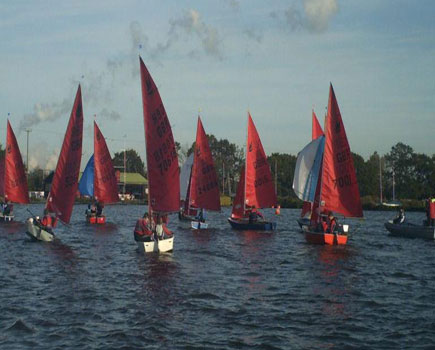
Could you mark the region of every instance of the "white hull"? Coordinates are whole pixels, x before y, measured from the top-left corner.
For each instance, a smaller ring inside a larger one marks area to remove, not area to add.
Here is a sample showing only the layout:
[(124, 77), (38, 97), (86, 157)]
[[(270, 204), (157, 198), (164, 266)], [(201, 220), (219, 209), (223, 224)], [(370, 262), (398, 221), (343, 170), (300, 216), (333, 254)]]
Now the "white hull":
[(3, 216), (5, 215), (0, 214), (0, 222), (10, 222), (14, 220), (14, 216), (13, 215), (9, 215)]
[(139, 250), (146, 253), (157, 252), (163, 253), (172, 251), (173, 247), (174, 237), (173, 237), (162, 240), (146, 242), (142, 242), (136, 241)]
[(55, 237), (54, 234), (48, 232), (44, 230), (38, 226), (34, 224), (34, 220), (33, 218), (29, 218), (26, 222), (27, 229), (26, 233), (32, 238), (36, 240), (44, 241), (45, 242), (49, 242), (53, 241)]
[(208, 227), (208, 223), (195, 221), (191, 221), (191, 228), (194, 229), (207, 229)]

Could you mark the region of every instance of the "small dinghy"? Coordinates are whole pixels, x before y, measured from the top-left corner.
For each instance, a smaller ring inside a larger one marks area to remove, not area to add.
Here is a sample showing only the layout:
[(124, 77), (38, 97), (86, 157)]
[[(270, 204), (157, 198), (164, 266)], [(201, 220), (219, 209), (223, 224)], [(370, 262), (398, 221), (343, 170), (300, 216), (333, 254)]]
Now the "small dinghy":
[(392, 220), (388, 221), (390, 222), (385, 223), (385, 228), (390, 232), (391, 236), (403, 237), (410, 238), (421, 238), (431, 240), (435, 240), (435, 226), (429, 226), (417, 225), (410, 223), (394, 224)]
[[(65, 223), (69, 224), (78, 187), (78, 181), (82, 152), (83, 115), (81, 89), (79, 85), (72, 110), (54, 175), (53, 180), (46, 204), (46, 210), (50, 213), (55, 213), (54, 225), (58, 218)], [(35, 240), (50, 242), (54, 240), (54, 233), (50, 232), (42, 227), (37, 217), (33, 217), (26, 220), (27, 234)]]
[(334, 244), (343, 245), (347, 243), (348, 225), (337, 225), (337, 232), (331, 227), (327, 229), (335, 232), (327, 233), (322, 224), (322, 219), (326, 214), (333, 218), (332, 212), (339, 213), (348, 218), (362, 218), (363, 214), (356, 175), (351, 153), (340, 111), (333, 88), (331, 83), (329, 94), (328, 108), (325, 120), (325, 135), (312, 140), (298, 155), (293, 182), (293, 189), (298, 198), (313, 203), (310, 226), (302, 225), (307, 243), (322, 244)]
[[(148, 212), (150, 218), (162, 216), (166, 216), (169, 213), (178, 212), (180, 200), (180, 174), (176, 149), (171, 127), (157, 87), (141, 58), (139, 58), (140, 62), (140, 70), (142, 94), (144, 126), (145, 130), (146, 158), (148, 173)], [(134, 235), (139, 251), (147, 253), (156, 252), (163, 253), (173, 251), (174, 237), (172, 233), (161, 240), (150, 240), (146, 241), (139, 240)]]
[(45, 229), (42, 226), (37, 223), (38, 217), (34, 218), (28, 218), (26, 222), (26, 226), (27, 230), (26, 232), (29, 236), (31, 238), (35, 240), (37, 240), (45, 242), (50, 242), (54, 240), (55, 239), (55, 235), (54, 234), (51, 230)]
[(87, 211), (86, 216), (86, 222), (92, 224), (106, 224), (106, 216), (98, 213), (103, 210), (104, 204), (112, 204), (119, 201), (117, 182), (116, 176), (111, 157), (104, 137), (95, 120), (94, 123), (94, 153), (89, 160), (84, 171), (81, 180), (80, 178), (79, 189), (81, 195), (85, 195), (95, 199), (97, 207), (97, 211), (94, 215)]
[(245, 166), (241, 167), (241, 172), (233, 205), (231, 216), (228, 221), (233, 229), (240, 230), (275, 230), (277, 224), (264, 219), (263, 215), (257, 210), (261, 208), (271, 208), (277, 206), (277, 199), (273, 179), (268, 161), (258, 133), (251, 116), (249, 112), (248, 113), (246, 153)]

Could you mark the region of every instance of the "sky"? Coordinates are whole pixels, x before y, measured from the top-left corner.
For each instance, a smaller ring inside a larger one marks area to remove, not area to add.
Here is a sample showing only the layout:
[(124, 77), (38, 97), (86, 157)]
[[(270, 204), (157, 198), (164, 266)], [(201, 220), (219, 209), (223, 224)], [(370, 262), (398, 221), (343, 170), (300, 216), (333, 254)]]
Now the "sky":
[(47, 169), (55, 167), (77, 88), (81, 83), (85, 118), (82, 169), (93, 151), (93, 121), (95, 117), (112, 154), (125, 148), (134, 148), (145, 161), (145, 148), (138, 57), (142, 57), (158, 87), (177, 142), (188, 147), (195, 139), (197, 115), (201, 115), (206, 132), (243, 146), (246, 138), (247, 110), (251, 113), (267, 155), (276, 152), (297, 154), (311, 139), (311, 112), (313, 108), (322, 124), (327, 105), (330, 82), (334, 88), (352, 151), (367, 159), (373, 152), (388, 153), (397, 142), (408, 143), (417, 153), (435, 154), (435, 2), (430, 0), (273, 0), (194, 0), (50, 1), (0, 0), (0, 119), (0, 143), (4, 144), (8, 116), (26, 160), (26, 130), (29, 130), (29, 166)]

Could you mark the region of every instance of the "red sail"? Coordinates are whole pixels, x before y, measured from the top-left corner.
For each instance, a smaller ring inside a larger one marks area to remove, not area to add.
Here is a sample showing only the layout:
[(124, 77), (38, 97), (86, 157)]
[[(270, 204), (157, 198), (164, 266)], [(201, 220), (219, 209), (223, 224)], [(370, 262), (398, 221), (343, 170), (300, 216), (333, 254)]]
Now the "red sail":
[(21, 155), (16, 138), (8, 119), (7, 128), (7, 136), (5, 157), (4, 180), (4, 189), (5, 199), (13, 202), (26, 204), (29, 203), (29, 197), (28, 192), (27, 179)]
[(110, 203), (114, 203), (119, 201), (117, 181), (111, 157), (106, 143), (104, 137), (95, 121), (94, 122), (94, 196), (97, 200), (106, 204)]
[(319, 137), (324, 135), (324, 133), (319, 123), (315, 113), (313, 109), (312, 114), (312, 140), (314, 140), (318, 138)]
[(277, 199), (273, 180), (269, 164), (255, 126), (249, 113), (248, 114), (248, 128), (246, 157), (245, 202), (247, 206), (257, 208), (274, 207), (277, 203)]
[(352, 157), (345, 130), (336, 98), (331, 84), (328, 106), (328, 111), (325, 126), (325, 131), (326, 137), (322, 171), (321, 196), (321, 200), (320, 207), (322, 211), (331, 211), (340, 213), (345, 216), (350, 217), (363, 217), (357, 180)]
[(234, 218), (238, 219), (243, 218), (245, 217), (244, 206), (244, 200), (245, 178), (245, 169), (243, 166), (241, 169), (240, 177), (237, 188), (236, 195), (234, 199), (232, 210), (232, 214), (231, 217)]
[(193, 206), (210, 210), (220, 211), (220, 196), (217, 176), (212, 156), (207, 137), (199, 116), (198, 119), (196, 139), (194, 154), (194, 161), (192, 170), (190, 202)]
[(59, 219), (65, 223), (69, 223), (71, 216), (74, 202), (77, 191), (82, 151), (83, 115), (81, 89), (79, 85), (65, 135), (62, 147), (56, 168), (46, 206), (49, 211), (56, 213)]
[(178, 159), (172, 132), (159, 92), (149, 72), (140, 57), (140, 64), (144, 120), (149, 190), (149, 204), (152, 210), (156, 212), (176, 212), (179, 208), (180, 188)]
[(5, 158), (1, 157), (3, 158), (0, 158), (0, 196), (3, 197), (4, 197), (4, 184), (5, 166)]

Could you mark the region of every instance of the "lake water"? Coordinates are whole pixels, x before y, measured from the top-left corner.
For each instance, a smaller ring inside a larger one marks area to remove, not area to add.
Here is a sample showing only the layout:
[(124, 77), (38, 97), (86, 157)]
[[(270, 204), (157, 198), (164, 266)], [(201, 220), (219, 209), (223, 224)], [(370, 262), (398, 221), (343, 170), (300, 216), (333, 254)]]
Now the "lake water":
[[(56, 231), (59, 242), (53, 243), (31, 242), (25, 234), (26, 207), (41, 215), (43, 205), (15, 206), (15, 211), (17, 222), (0, 225), (0, 349), (295, 349), (425, 349), (433, 349), (435, 345), (435, 285), (434, 242), (390, 237), (382, 224), (395, 213), (387, 212), (365, 212), (366, 221), (349, 220), (353, 233), (345, 247), (317, 246), (307, 244), (296, 223), (300, 210), (282, 209), (280, 217), (267, 210), (267, 216), (276, 219), (279, 228), (273, 233), (233, 231), (226, 221), (230, 211), (227, 207), (222, 213), (208, 214), (211, 229), (197, 233), (189, 229), (189, 223), (182, 223), (172, 214), (169, 226), (175, 233), (174, 252), (166, 255), (143, 255), (138, 252), (132, 235), (136, 219), (144, 212), (144, 206), (108, 206), (105, 210), (109, 223), (100, 227), (84, 224), (85, 205), (76, 205), (70, 226), (59, 226)], [(416, 222), (423, 219), (424, 213), (411, 213), (407, 215)]]

